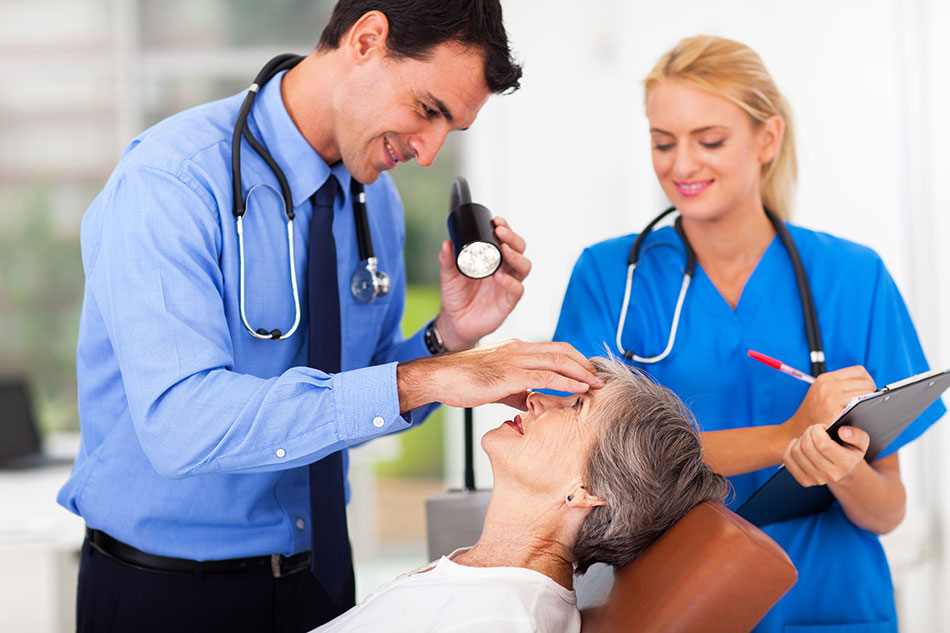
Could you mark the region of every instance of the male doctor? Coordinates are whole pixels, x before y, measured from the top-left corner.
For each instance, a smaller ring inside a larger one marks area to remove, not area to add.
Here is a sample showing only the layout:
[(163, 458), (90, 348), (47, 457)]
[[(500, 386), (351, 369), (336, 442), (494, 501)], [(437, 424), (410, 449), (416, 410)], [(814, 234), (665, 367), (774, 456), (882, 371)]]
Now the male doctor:
[[(59, 503), (83, 517), (88, 527), (80, 564), (76, 630), (87, 631), (307, 631), (353, 605), (352, 568), (344, 514), (346, 448), (420, 423), (435, 402), (467, 407), (500, 400), (523, 408), (529, 387), (579, 392), (601, 385), (588, 361), (567, 344), (508, 341), (476, 348), (479, 339), (497, 328), (518, 302), (531, 264), (524, 256), (525, 241), (498, 218), (494, 223), (506, 265), (488, 280), (470, 281), (456, 272), (449, 242), (440, 251), (442, 310), (423, 330), (404, 340), (399, 331), (405, 300), (403, 208), (386, 170), (412, 159), (429, 166), (449, 132), (470, 127), (489, 95), (517, 89), (522, 69), (512, 61), (498, 0), (339, 0), (315, 52), (260, 86), (246, 125), (287, 177), (294, 217), (292, 261), (279, 181), (260, 153), (242, 141), (243, 256), (233, 214), (232, 137), (244, 94), (182, 112), (145, 131), (129, 145), (108, 182), (82, 219), (81, 244), (86, 283), (76, 358), (82, 442), (72, 475), (59, 494)], [(355, 300), (348, 282), (359, 261), (351, 186), (363, 182), (373, 245), (380, 269), (391, 275), (391, 291), (366, 304)], [(300, 326), (288, 337), (296, 310), (290, 266), (300, 281)], [(274, 338), (253, 336), (258, 328), (283, 330)]]

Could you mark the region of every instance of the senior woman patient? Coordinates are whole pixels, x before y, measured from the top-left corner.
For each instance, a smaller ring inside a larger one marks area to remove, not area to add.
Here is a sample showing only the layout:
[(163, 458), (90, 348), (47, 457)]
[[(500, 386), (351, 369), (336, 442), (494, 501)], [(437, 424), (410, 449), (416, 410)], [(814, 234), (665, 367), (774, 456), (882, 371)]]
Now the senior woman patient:
[(581, 622), (573, 589), (573, 574), (585, 572), (595, 561), (621, 567), (633, 559), (697, 503), (724, 498), (728, 483), (704, 464), (699, 436), (689, 412), (673, 393), (616, 360), (594, 358), (593, 362), (606, 385), (585, 394), (563, 397), (532, 393), (527, 400), (527, 411), (483, 435), (482, 444), (492, 464), (494, 485), (481, 536), (473, 547), (463, 549), (389, 583), (354, 608), (316, 630), (320, 633), (343, 631), (538, 632), (578, 632)]

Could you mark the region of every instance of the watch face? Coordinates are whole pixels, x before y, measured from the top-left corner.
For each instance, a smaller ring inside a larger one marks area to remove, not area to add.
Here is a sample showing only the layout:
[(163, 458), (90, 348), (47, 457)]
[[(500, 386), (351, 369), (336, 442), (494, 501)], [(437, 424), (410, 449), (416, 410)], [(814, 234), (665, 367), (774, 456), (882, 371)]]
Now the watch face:
[(435, 354), (439, 354), (445, 352), (446, 350), (443, 343), (434, 327), (434, 324), (430, 324), (426, 329), (424, 335), (424, 341), (430, 353)]

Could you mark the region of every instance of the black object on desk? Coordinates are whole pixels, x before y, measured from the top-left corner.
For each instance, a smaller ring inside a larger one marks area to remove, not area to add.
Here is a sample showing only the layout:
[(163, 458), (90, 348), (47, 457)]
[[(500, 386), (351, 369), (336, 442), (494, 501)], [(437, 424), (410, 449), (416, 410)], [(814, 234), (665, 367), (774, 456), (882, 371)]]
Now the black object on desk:
[(24, 469), (59, 464), (71, 463), (70, 459), (48, 455), (42, 451), (40, 438), (33, 414), (29, 392), (25, 383), (21, 381), (0, 382), (0, 469)]
[[(870, 437), (870, 443), (864, 459), (870, 463), (908, 426), (950, 386), (950, 369), (923, 373), (884, 387), (877, 391), (854, 400), (828, 429), (829, 434), (838, 444), (843, 444), (838, 435), (839, 427), (847, 425), (863, 429)], [(822, 511), (833, 505), (834, 497), (825, 485), (805, 487), (799, 484), (786, 468), (782, 467), (761, 486), (736, 510), (737, 514), (759, 527)]]

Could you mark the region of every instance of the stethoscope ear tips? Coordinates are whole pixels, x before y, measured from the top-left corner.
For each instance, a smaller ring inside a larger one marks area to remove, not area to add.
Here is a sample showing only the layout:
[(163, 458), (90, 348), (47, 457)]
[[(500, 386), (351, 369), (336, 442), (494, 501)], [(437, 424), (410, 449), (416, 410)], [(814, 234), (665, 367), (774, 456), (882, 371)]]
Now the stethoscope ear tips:
[(279, 329), (275, 329), (271, 331), (267, 331), (266, 329), (262, 328), (257, 328), (256, 333), (262, 337), (266, 337), (274, 340), (278, 340), (282, 337), (282, 333)]
[(457, 269), (464, 275), (473, 279), (480, 279), (491, 276), (502, 264), (500, 246), (495, 238), (491, 212), (484, 206), (471, 202), (471, 197), (467, 181), (461, 176), (455, 179), (452, 189), (449, 214), (447, 222), (449, 235), (455, 249)]

